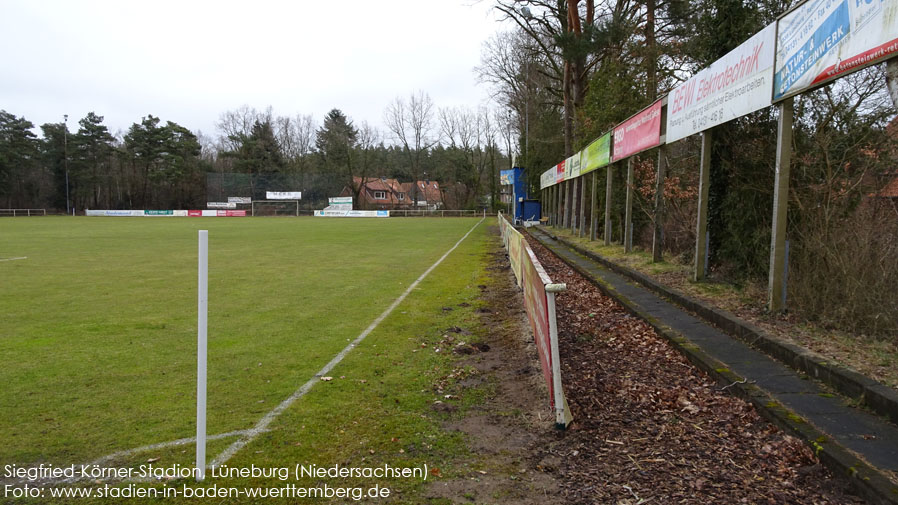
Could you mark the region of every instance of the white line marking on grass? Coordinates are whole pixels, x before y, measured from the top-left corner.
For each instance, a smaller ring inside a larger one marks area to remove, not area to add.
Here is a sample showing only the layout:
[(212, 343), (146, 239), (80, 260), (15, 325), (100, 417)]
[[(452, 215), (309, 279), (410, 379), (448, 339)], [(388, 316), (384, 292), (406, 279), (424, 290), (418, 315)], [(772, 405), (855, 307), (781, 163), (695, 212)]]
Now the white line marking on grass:
[(375, 329), (416, 287), (423, 280), (479, 226), (485, 218), (481, 218), (460, 240), (432, 265), (416, 280), (379, 316), (354, 340), (341, 351), (312, 378), (304, 384), (290, 396), (265, 415), (258, 423), (216, 457), (208, 466), (212, 469), (225, 463), (241, 449), (255, 439), (258, 435), (267, 430), (268, 426), (295, 401), (305, 395), (316, 383), (320, 382), (320, 377), (325, 376), (355, 347)]
[(28, 258), (26, 257), (16, 257), (12, 258), (0, 258), (0, 262), (11, 261), (20, 260), (24, 260)]

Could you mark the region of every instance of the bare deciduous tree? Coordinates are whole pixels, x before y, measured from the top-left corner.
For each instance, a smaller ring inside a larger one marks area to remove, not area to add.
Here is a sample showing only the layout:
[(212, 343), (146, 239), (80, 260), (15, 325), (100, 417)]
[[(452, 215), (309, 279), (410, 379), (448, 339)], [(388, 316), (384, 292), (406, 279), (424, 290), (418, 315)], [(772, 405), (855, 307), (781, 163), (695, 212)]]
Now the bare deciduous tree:
[(422, 91), (410, 95), (408, 101), (399, 96), (388, 105), (384, 113), (384, 120), (394, 139), (401, 147), (407, 159), (409, 172), (415, 182), (413, 194), (409, 195), (417, 208), (419, 195), (417, 181), (421, 179), (422, 165), (428, 151), (440, 141), (438, 132), (434, 127), (434, 106), (431, 97)]

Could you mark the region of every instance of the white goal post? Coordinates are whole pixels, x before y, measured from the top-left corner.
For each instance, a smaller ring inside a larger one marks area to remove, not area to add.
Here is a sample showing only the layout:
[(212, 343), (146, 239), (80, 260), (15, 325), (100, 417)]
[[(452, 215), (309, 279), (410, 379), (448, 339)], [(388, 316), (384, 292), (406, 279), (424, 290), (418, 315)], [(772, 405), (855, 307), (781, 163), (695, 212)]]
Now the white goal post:
[(254, 200), (251, 204), (251, 216), (299, 216), (299, 200)]

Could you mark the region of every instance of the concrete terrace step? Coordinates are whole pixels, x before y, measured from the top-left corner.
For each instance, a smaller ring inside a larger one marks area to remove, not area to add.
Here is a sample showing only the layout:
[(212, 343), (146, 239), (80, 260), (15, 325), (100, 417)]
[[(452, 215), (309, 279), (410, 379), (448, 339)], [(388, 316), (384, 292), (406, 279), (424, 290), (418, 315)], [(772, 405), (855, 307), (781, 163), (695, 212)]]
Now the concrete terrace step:
[(651, 325), (693, 363), (738, 395), (751, 402), (761, 414), (788, 432), (800, 438), (813, 447), (819, 458), (838, 475), (847, 477), (859, 493), (873, 503), (898, 504), (898, 482), (892, 480), (898, 469), (898, 426), (882, 418), (851, 406), (849, 399), (830, 393), (804, 374), (789, 367), (738, 339), (730, 336), (623, 276), (610, 270), (595, 259), (586, 257), (544, 231), (530, 228), (531, 235), (569, 265)]

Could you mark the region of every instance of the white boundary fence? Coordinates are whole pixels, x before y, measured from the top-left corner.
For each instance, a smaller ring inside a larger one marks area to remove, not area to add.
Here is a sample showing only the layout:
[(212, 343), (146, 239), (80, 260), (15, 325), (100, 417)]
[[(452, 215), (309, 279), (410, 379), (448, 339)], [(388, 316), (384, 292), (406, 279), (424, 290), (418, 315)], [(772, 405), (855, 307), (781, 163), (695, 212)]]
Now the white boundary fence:
[(555, 306), (555, 294), (565, 290), (567, 285), (553, 283), (523, 237), (500, 212), (498, 216), (499, 226), (504, 245), (508, 252), (510, 264), (518, 285), (523, 289), (525, 308), (533, 333), (544, 375), (550, 394), (550, 405), (554, 409), (556, 418), (556, 428), (566, 428), (573, 419), (563, 391), (562, 385)]
[(46, 216), (46, 209), (13, 209), (0, 209), (0, 216), (11, 216), (15, 217), (22, 216)]

